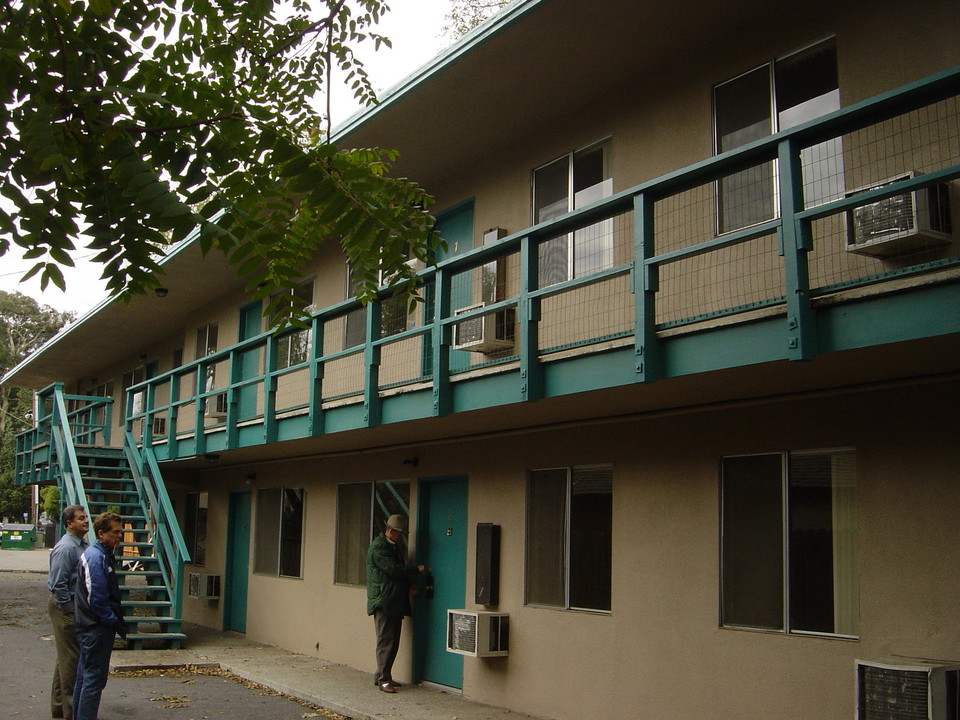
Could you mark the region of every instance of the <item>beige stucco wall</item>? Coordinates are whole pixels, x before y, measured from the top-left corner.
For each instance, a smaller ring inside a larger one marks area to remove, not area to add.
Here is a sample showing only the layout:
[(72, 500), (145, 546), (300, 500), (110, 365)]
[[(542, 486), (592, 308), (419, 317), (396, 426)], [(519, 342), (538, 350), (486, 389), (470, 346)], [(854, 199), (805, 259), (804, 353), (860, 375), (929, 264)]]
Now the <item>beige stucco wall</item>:
[[(404, 456), (419, 455), (419, 477), (466, 474), (469, 479), (467, 608), (473, 596), (474, 526), (483, 521), (502, 525), (501, 611), (511, 612), (511, 653), (508, 659), (464, 660), (464, 695), (558, 720), (588, 717), (622, 717), (623, 708), (644, 719), (770, 717), (840, 719), (853, 714), (853, 660), (892, 654), (959, 659), (960, 601), (950, 576), (960, 560), (960, 534), (955, 521), (960, 502), (957, 401), (960, 383), (951, 381), (729, 407), (706, 411), (408, 449), (398, 452), (201, 472), (202, 487), (212, 488), (206, 572), (222, 572), (227, 491), (283, 485), (307, 488), (303, 579), (250, 577), (247, 633), (248, 637), (368, 670), (373, 666), (373, 630), (364, 610), (364, 590), (333, 585), (337, 482), (398, 478)], [(860, 640), (851, 640), (722, 629), (719, 625), (719, 460), (726, 455), (842, 447), (856, 448), (859, 503)], [(525, 474), (530, 468), (612, 462), (614, 475), (612, 610), (608, 615), (523, 606)], [(186, 619), (219, 626), (216, 602), (186, 600)], [(397, 670), (401, 679), (411, 679), (409, 626)]]

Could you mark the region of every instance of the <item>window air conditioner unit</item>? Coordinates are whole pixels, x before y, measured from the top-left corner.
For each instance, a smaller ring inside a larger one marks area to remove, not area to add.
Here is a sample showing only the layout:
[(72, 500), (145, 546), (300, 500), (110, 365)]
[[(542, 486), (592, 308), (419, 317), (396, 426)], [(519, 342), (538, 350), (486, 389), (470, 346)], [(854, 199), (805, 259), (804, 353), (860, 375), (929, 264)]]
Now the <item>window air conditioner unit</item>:
[[(474, 317), (455, 324), (453, 349), (484, 353), (491, 353), (514, 347), (515, 310), (513, 308)], [(455, 311), (455, 316), (484, 307), (486, 303), (478, 303)]]
[[(853, 208), (847, 214), (847, 251), (882, 258), (947, 245), (952, 240), (949, 207), (949, 191), (946, 184), (941, 183)], [(846, 193), (848, 197), (914, 177), (916, 173), (911, 171), (903, 175), (887, 179), (877, 184), (852, 190)]]
[(876, 660), (856, 660), (857, 720), (951, 720), (960, 717), (960, 696), (957, 691), (960, 678), (960, 663), (901, 657), (889, 657)]
[(189, 579), (188, 594), (190, 598), (205, 599), (215, 599), (220, 597), (220, 576), (211, 574), (199, 573), (189, 573)]
[(447, 611), (447, 652), (474, 657), (500, 657), (509, 655), (509, 614), (496, 612), (463, 610)]

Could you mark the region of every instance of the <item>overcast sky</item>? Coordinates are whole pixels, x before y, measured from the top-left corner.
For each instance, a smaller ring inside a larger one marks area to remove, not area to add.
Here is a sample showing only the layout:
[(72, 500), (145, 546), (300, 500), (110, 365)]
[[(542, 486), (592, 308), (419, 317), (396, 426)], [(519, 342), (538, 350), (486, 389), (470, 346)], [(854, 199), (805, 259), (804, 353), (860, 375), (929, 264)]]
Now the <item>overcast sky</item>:
[[(357, 54), (364, 62), (376, 90), (380, 92), (393, 86), (427, 62), (444, 47), (449, 44), (449, 40), (440, 37), (440, 32), (450, 0), (389, 0), (390, 11), (378, 27), (378, 31), (392, 40), (392, 49), (381, 48), (379, 52), (373, 53), (373, 45), (359, 48)], [(42, 293), (36, 279), (20, 284), (19, 279), (32, 265), (31, 261), (21, 260), (15, 249), (0, 258), (0, 290), (21, 292), (57, 309), (75, 311), (79, 317), (105, 297), (103, 283), (99, 280), (100, 268), (79, 261), (76, 269), (64, 268), (67, 287), (66, 294), (52, 286)], [(343, 88), (340, 92), (334, 91), (331, 113), (335, 126), (352, 115), (358, 108), (347, 89)], [(81, 250), (78, 257), (90, 256), (94, 253)]]

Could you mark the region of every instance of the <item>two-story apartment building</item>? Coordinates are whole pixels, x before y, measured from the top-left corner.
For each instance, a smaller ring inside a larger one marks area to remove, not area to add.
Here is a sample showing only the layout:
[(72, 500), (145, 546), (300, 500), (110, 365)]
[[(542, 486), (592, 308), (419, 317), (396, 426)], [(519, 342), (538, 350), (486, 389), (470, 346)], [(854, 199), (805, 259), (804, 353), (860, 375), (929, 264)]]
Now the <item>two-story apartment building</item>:
[[(105, 302), (8, 374), (4, 381), (42, 389), (38, 428), (20, 446), (21, 481), (63, 481), (86, 473), (56, 429), (71, 418), (77, 447), (124, 444), (144, 488), (146, 525), (175, 547), (177, 533), (158, 519), (168, 492), (191, 562), (165, 566), (185, 619), (364, 669), (373, 669), (373, 627), (365, 613), (364, 551), (388, 514), (410, 515), (410, 554), (433, 569), (406, 627), (398, 678), (452, 688), (480, 701), (551, 718), (769, 718), (928, 717), (906, 690), (921, 674), (887, 674), (856, 662), (892, 656), (960, 661), (960, 597), (954, 576), (960, 561), (960, 102), (960, 6), (953, 0), (852, 2), (520, 0), (339, 128), (338, 144), (399, 148), (396, 170), (432, 191), (446, 252), (422, 272), (424, 302), (413, 314), (388, 294), (364, 308), (352, 301), (349, 269), (333, 244), (304, 269), (302, 292), (315, 308), (310, 329), (273, 336), (225, 262), (185, 242), (165, 259), (165, 292), (123, 305)], [(509, 654), (476, 658), (447, 651), (448, 609), (509, 614)], [(218, 576), (220, 589), (199, 576), (191, 598), (184, 587), (190, 573)]]

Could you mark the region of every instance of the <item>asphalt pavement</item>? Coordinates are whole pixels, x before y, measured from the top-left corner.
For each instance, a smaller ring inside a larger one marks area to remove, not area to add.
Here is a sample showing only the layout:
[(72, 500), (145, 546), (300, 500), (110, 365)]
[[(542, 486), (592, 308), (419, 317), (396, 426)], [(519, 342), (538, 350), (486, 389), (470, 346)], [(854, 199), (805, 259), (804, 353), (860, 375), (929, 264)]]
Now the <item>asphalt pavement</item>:
[[(186, 623), (184, 630), (188, 637), (184, 650), (114, 650), (111, 663), (112, 672), (102, 699), (100, 717), (104, 720), (198, 720), (226, 718), (233, 720), (276, 720), (344, 717), (359, 720), (535, 720), (530, 716), (478, 703), (459, 695), (419, 686), (405, 686), (395, 695), (382, 694), (372, 685), (369, 674), (346, 666), (247, 640), (241, 633), (221, 632)], [(50, 715), (49, 691), (55, 655), (46, 609), (47, 593), (45, 584), (49, 550), (0, 550), (0, 713), (15, 720), (46, 720)]]

